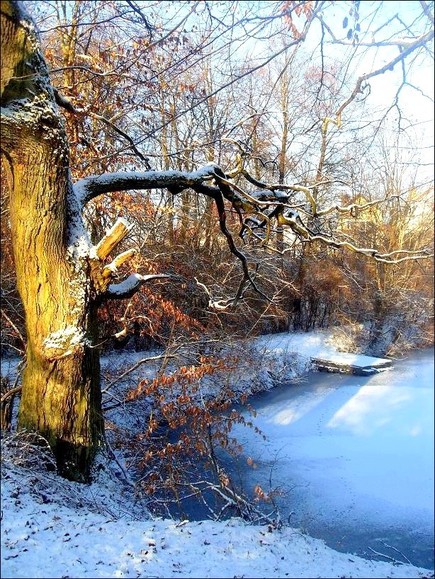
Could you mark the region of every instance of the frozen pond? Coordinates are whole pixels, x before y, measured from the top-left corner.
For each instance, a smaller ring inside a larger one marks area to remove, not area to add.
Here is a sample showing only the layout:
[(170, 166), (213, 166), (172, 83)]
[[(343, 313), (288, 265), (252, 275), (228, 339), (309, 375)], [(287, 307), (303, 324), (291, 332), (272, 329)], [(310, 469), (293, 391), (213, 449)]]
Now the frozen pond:
[[(245, 447), (238, 474), (245, 489), (250, 490), (259, 483), (265, 491), (278, 486), (285, 494), (277, 499), (282, 518), (311, 535), (323, 539), (335, 549), (375, 558), (373, 550), (401, 561), (406, 557), (414, 564), (433, 569), (434, 488), (434, 353), (432, 349), (415, 353), (406, 360), (394, 362), (394, 367), (381, 373), (365, 377), (311, 372), (303, 383), (284, 386), (251, 398), (250, 403), (258, 413), (253, 422), (267, 435), (267, 442), (260, 441), (248, 428), (236, 427), (234, 432)], [(246, 457), (252, 457), (257, 466), (254, 470), (246, 466)]]

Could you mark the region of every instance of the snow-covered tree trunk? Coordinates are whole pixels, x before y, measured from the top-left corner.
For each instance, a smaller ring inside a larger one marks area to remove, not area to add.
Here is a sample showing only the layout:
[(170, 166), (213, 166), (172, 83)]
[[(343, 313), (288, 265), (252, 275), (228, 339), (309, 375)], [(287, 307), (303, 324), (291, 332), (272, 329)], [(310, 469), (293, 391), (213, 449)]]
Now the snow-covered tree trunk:
[(75, 204), (68, 166), (68, 147), (66, 135), (32, 25), (21, 12), (19, 6), (11, 2), (1, 2), (2, 96), (2, 161), (10, 197), (10, 214), (13, 248), (19, 291), (25, 311), (27, 338), (26, 366), (23, 377), (19, 419), (20, 428), (35, 430), (47, 438), (56, 455), (59, 470), (64, 476), (83, 481), (88, 477), (91, 459), (103, 432), (100, 397), (98, 353), (92, 347), (94, 313), (93, 296), (88, 256), (72, 251), (73, 235), (77, 238), (78, 208)]

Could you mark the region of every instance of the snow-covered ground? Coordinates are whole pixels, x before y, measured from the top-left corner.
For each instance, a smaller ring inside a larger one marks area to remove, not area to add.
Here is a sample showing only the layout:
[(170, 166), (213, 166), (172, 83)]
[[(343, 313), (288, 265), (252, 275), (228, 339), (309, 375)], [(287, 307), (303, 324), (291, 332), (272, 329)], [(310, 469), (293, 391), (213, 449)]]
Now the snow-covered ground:
[[(190, 522), (151, 518), (138, 500), (117, 464), (102, 456), (96, 469), (95, 481), (90, 485), (81, 485), (62, 480), (51, 470), (49, 457), (33, 456), (34, 448), (26, 446), (26, 441), (11, 434), (3, 444), (2, 463), (2, 484), (1, 529), (2, 533), (1, 576), (6, 578), (33, 577), (161, 577), (302, 577), (379, 577), (433, 577), (433, 571), (391, 561), (372, 561), (332, 550), (323, 541), (311, 538), (300, 529), (284, 526), (277, 531), (264, 526), (255, 526), (233, 519), (223, 522), (202, 521)], [(258, 346), (266, 356), (293, 356), (301, 371), (308, 366), (310, 357), (334, 351), (326, 333), (262, 337)], [(337, 429), (343, 428), (350, 413), (335, 416)], [(381, 392), (380, 405), (385, 404), (389, 393)], [(399, 435), (399, 441), (391, 440), (392, 445), (404, 443)], [(13, 365), (5, 365), (13, 371)]]

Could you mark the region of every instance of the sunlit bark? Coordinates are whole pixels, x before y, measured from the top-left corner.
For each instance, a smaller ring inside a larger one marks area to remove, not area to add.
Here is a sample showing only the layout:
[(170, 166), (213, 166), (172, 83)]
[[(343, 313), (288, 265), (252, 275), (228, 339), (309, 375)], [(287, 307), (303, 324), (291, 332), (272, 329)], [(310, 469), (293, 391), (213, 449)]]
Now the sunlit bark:
[(4, 155), (5, 174), (10, 192), (10, 214), (13, 249), (19, 292), (25, 309), (27, 338), (26, 365), (23, 376), (19, 421), (20, 428), (37, 431), (47, 438), (56, 455), (59, 471), (67, 477), (82, 480), (88, 477), (90, 460), (103, 434), (99, 384), (99, 358), (92, 345), (94, 310), (92, 306), (92, 290), (85, 260), (80, 261), (68, 253), (70, 219), (76, 208), (72, 203), (72, 185), (69, 174), (66, 134), (45, 74), (45, 65), (39, 52), (35, 36), (15, 4), (2, 2), (2, 112), (2, 151)]

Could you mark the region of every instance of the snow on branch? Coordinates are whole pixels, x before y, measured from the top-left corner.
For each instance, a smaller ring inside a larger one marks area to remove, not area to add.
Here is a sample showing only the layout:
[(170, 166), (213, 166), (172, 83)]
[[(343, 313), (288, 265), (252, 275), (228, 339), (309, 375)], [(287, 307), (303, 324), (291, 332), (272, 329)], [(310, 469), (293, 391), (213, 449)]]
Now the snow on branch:
[(348, 241), (340, 241), (331, 237), (327, 237), (323, 235), (309, 235), (306, 240), (310, 242), (319, 241), (328, 246), (339, 249), (340, 248), (345, 248), (355, 253), (361, 254), (370, 257), (376, 261), (388, 264), (397, 264), (406, 261), (433, 258), (433, 253), (427, 249), (417, 250), (398, 250), (383, 254), (374, 248), (369, 248), (359, 247)]
[(176, 279), (175, 276), (166, 274), (142, 275), (135, 273), (129, 276), (122, 282), (114, 284), (110, 284), (104, 297), (108, 299), (123, 299), (128, 298), (134, 295), (142, 285), (151, 281), (159, 279)]
[(119, 267), (128, 260), (138, 252), (133, 248), (123, 252), (116, 257), (111, 263), (104, 267), (102, 272), (103, 278), (107, 278), (116, 273)]
[(209, 164), (198, 170), (190, 173), (176, 170), (160, 171), (134, 172), (122, 172), (108, 173), (97, 176), (90, 176), (80, 180), (74, 185), (76, 195), (82, 207), (83, 207), (92, 199), (100, 195), (119, 191), (153, 189), (160, 189), (164, 188), (180, 190), (200, 184), (214, 177), (217, 165), (213, 164)]
[[(211, 163), (194, 172), (172, 171), (124, 172), (106, 174), (84, 178), (75, 184), (74, 189), (79, 204), (83, 207), (91, 200), (99, 195), (113, 192), (140, 189), (166, 188), (175, 195), (188, 187), (197, 192), (214, 199), (218, 212), (221, 231), (225, 235), (230, 250), (242, 263), (245, 281), (249, 282), (256, 292), (268, 299), (257, 287), (249, 272), (248, 265), (245, 255), (238, 249), (231, 234), (226, 225), (226, 212), (224, 198), (233, 203), (242, 203), (245, 196), (249, 208), (257, 201), (253, 198), (249, 198), (248, 194), (242, 191), (242, 197), (238, 194), (236, 184), (227, 184), (224, 173), (218, 165)], [(110, 231), (96, 248), (97, 256), (101, 259), (109, 254), (111, 249), (119, 243), (118, 234), (123, 236), (124, 230), (120, 222), (116, 231)], [(113, 293), (115, 297), (120, 297), (117, 288), (109, 285), (109, 294)], [(129, 288), (125, 291), (121, 288), (119, 292), (127, 297), (136, 291)], [(203, 182), (213, 180), (218, 183), (218, 187), (213, 187)], [(129, 283), (133, 284), (133, 277)]]
[[(228, 300), (209, 300), (210, 307), (220, 310), (233, 307), (241, 300), (249, 287), (266, 300), (271, 301), (256, 284), (246, 256), (236, 242), (232, 232), (227, 228), (227, 203), (239, 216), (241, 227), (239, 237), (245, 241), (244, 232), (253, 228), (267, 231), (262, 245), (269, 250), (268, 242), (273, 219), (279, 227), (286, 227), (303, 242), (320, 242), (331, 247), (346, 249), (385, 263), (398, 263), (406, 260), (428, 258), (432, 255), (424, 249), (416, 251), (399, 250), (382, 254), (375, 248), (359, 247), (351, 241), (345, 241), (324, 231), (317, 224), (315, 232), (302, 218), (299, 210), (310, 219), (324, 217), (334, 212), (341, 214), (365, 209), (386, 201), (385, 199), (344, 206), (335, 206), (320, 210), (313, 193), (318, 186), (332, 185), (332, 181), (318, 181), (313, 184), (283, 184), (265, 183), (253, 178), (241, 163), (236, 174), (258, 189), (247, 191), (238, 184), (217, 165), (211, 162), (195, 172), (173, 171), (120, 172), (87, 177), (77, 182), (74, 188), (77, 201), (82, 208), (92, 199), (99, 195), (119, 191), (166, 188), (169, 192), (175, 195), (188, 188), (213, 200), (217, 210), (220, 229), (226, 239), (230, 251), (242, 264), (243, 276), (235, 296)], [(120, 266), (134, 254), (134, 250), (128, 250), (117, 257), (110, 265), (106, 265), (100, 274), (95, 276), (95, 285), (105, 299), (120, 299), (133, 296), (142, 284), (154, 279), (167, 279), (173, 276), (165, 275), (143, 276), (135, 272), (122, 282), (109, 284), (110, 279)], [(131, 229), (124, 219), (119, 219), (94, 249), (99, 260), (106, 258)], [(294, 205), (294, 196), (299, 193), (305, 197), (305, 203)]]

